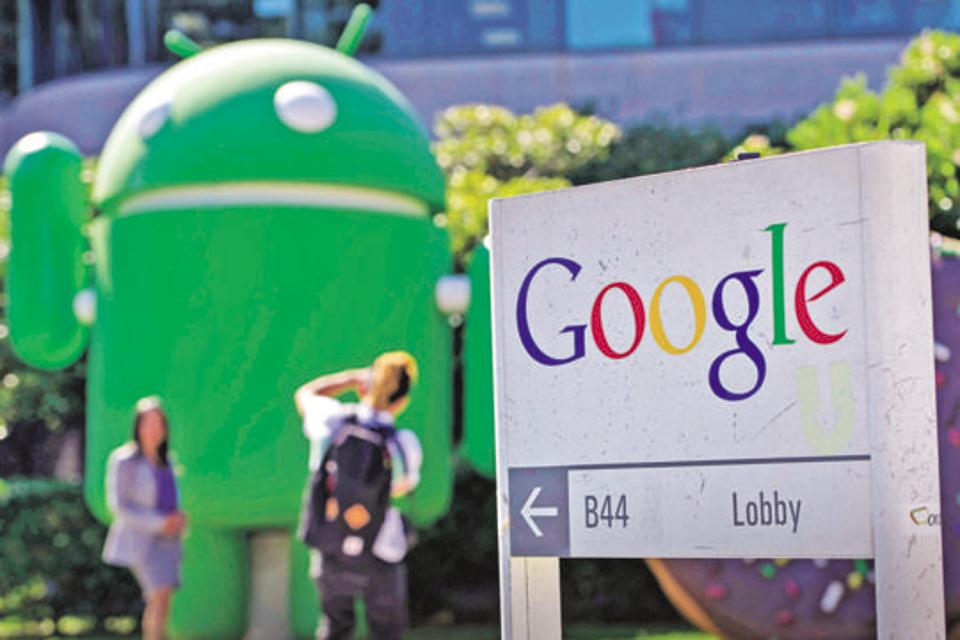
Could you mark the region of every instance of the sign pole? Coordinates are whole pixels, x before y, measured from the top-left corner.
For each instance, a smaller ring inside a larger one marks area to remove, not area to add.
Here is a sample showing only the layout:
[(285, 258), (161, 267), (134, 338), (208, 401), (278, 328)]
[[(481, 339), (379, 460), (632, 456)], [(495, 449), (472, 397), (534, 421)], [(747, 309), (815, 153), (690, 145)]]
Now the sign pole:
[[(497, 510), (499, 541), (501, 637), (505, 640), (561, 640), (562, 634), (561, 597), (559, 563), (559, 557), (511, 557), (511, 514), (509, 494), (507, 461), (505, 449), (507, 436), (498, 429), (496, 433), (497, 473)], [(494, 368), (494, 387), (503, 384), (502, 375)], [(498, 329), (495, 323), (493, 329), (493, 341), (498, 340)], [(496, 392), (494, 400), (495, 406), (500, 400), (501, 394)], [(492, 311), (495, 318), (495, 307)]]
[(516, 557), (510, 559), (510, 582), (511, 618), (509, 622), (510, 633), (506, 637), (515, 640), (539, 640), (550, 639), (561, 640), (561, 604), (559, 559), (555, 557)]
[[(870, 405), (873, 520), (878, 639), (945, 638), (938, 460), (933, 362), (926, 350), (909, 348), (913, 343), (933, 344), (928, 254), (925, 177), (922, 146), (910, 149), (920, 157), (916, 162), (895, 162), (878, 148), (866, 146), (861, 152), (861, 169), (864, 173), (897, 176), (894, 180), (878, 181), (862, 193), (862, 209), (871, 216), (864, 230), (865, 290), (884, 290), (885, 295), (865, 297), (865, 317), (873, 340), (867, 343), (868, 381)], [(889, 206), (889, 202), (914, 202), (909, 211)], [(912, 260), (892, 260), (887, 257), (903, 255), (916, 258)], [(890, 318), (897, 318), (896, 326), (885, 326)]]

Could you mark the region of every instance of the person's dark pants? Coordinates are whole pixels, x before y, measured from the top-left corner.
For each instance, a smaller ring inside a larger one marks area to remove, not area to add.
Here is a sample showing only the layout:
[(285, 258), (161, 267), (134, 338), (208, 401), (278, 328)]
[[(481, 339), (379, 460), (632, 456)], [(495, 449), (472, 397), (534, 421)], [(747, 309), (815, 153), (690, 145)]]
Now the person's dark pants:
[(360, 596), (364, 601), (371, 640), (392, 640), (401, 638), (408, 624), (407, 599), (407, 573), (404, 563), (390, 564), (372, 558), (362, 564), (346, 566), (336, 558), (323, 557), (320, 577), (316, 581), (319, 589), (323, 615), (317, 634), (318, 640), (346, 640), (352, 638), (355, 624), (354, 599)]

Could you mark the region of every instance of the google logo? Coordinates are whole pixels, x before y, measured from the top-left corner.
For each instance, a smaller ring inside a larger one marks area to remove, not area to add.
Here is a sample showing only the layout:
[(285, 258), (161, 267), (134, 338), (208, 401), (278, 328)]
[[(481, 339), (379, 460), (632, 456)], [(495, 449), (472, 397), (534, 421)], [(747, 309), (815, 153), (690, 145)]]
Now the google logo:
[[(627, 282), (617, 281), (605, 285), (595, 297), (589, 315), (590, 334), (597, 349), (606, 358), (617, 360), (631, 356), (640, 345), (648, 324), (651, 337), (658, 347), (668, 354), (681, 355), (693, 350), (701, 338), (707, 322), (707, 303), (700, 285), (685, 275), (672, 275), (659, 283), (650, 299), (649, 311), (637, 289)], [(714, 322), (721, 328), (733, 334), (736, 347), (719, 354), (712, 362), (708, 375), (709, 387), (717, 397), (730, 401), (744, 400), (752, 396), (762, 387), (766, 374), (766, 363), (763, 352), (751, 339), (748, 332), (761, 307), (761, 296), (755, 280), (764, 269), (734, 271), (722, 277), (714, 287), (709, 306)], [(528, 311), (529, 291), (539, 273), (546, 268), (563, 268), (569, 273), (571, 282), (576, 280), (583, 267), (577, 261), (563, 257), (549, 257), (535, 264), (524, 277), (516, 300), (516, 318), (519, 337), (526, 352), (535, 361), (546, 366), (561, 366), (585, 357), (587, 323), (566, 326), (559, 332), (570, 334), (572, 348), (565, 354), (547, 354), (535, 341), (531, 332)], [(827, 345), (840, 341), (847, 332), (828, 333), (817, 327), (807, 306), (826, 295), (845, 281), (845, 275), (838, 265), (828, 260), (818, 260), (806, 267), (797, 280), (794, 289), (793, 310), (803, 335), (815, 344)], [(783, 266), (784, 234), (787, 222), (767, 226), (763, 231), (770, 233), (774, 346), (795, 343), (786, 333), (786, 307)], [(674, 345), (667, 336), (661, 314), (661, 297), (669, 286), (680, 287), (689, 300), (694, 327), (693, 335), (686, 344)], [(625, 297), (630, 306), (633, 324), (633, 340), (626, 349), (618, 351), (608, 342), (603, 316), (603, 303), (606, 297), (615, 293)], [(745, 391), (730, 390), (723, 382), (722, 372), (724, 363), (739, 355), (751, 361), (756, 373), (753, 386)], [(745, 317), (738, 322), (730, 318), (724, 304), (724, 295), (729, 287), (738, 287), (746, 297), (747, 307)], [(814, 292), (808, 291), (808, 279), (819, 269), (829, 274), (830, 283)]]

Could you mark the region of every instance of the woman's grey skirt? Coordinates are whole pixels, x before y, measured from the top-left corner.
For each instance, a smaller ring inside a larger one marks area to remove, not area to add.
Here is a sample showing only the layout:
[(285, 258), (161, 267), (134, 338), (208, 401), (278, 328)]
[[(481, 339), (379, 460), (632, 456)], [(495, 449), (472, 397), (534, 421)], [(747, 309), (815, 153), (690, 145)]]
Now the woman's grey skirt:
[(153, 592), (159, 588), (166, 587), (178, 587), (180, 583), (180, 568), (182, 557), (181, 541), (179, 537), (155, 536), (152, 541), (143, 561), (129, 567), (141, 587), (144, 598), (148, 599)]

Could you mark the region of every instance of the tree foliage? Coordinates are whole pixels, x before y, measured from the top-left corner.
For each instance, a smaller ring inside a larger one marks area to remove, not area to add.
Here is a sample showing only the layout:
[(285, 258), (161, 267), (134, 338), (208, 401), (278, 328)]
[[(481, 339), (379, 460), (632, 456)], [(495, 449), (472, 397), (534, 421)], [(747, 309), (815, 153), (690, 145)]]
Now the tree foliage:
[(563, 103), (537, 109), (532, 114), (516, 115), (506, 108), (482, 104), (451, 107), (442, 113), (436, 122), (434, 151), (440, 166), (447, 176), (447, 211), (437, 220), (448, 227), (454, 252), (460, 261), (487, 233), (487, 206), (490, 199), (562, 188), (571, 185), (568, 176), (585, 165), (607, 157), (611, 144), (621, 135), (618, 126), (595, 116), (579, 114)]
[(760, 136), (748, 136), (740, 148), (770, 154), (790, 150), (802, 150), (849, 143), (891, 139), (916, 139), (926, 144), (930, 212), (932, 228), (950, 235), (960, 236), (960, 35), (929, 30), (911, 41), (901, 56), (899, 65), (889, 70), (886, 87), (879, 93), (868, 88), (866, 76), (861, 75), (843, 80), (831, 101), (821, 105), (787, 132), (784, 147)]
[(107, 566), (99, 560), (107, 529), (94, 519), (84, 505), (80, 487), (44, 479), (15, 479), (7, 482), (0, 480), (0, 568), (0, 616), (33, 620), (57, 620), (66, 615), (91, 617), (102, 624), (111, 616), (135, 614), (140, 606), (139, 590), (128, 571)]
[(662, 122), (645, 122), (630, 128), (611, 146), (609, 153), (602, 157), (596, 158), (570, 172), (569, 177), (575, 185), (619, 179), (712, 164), (722, 159), (730, 143), (719, 128), (707, 126), (696, 129), (691, 129)]

